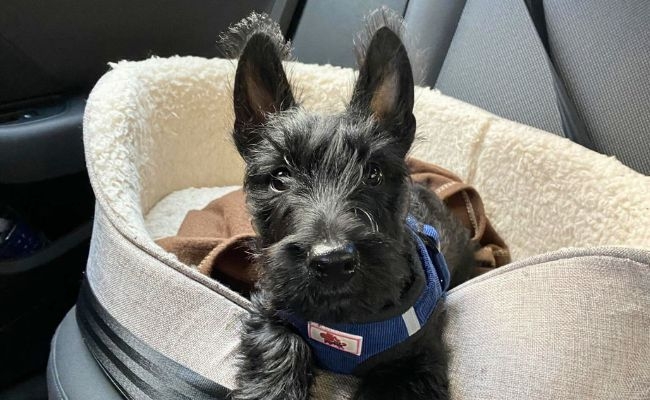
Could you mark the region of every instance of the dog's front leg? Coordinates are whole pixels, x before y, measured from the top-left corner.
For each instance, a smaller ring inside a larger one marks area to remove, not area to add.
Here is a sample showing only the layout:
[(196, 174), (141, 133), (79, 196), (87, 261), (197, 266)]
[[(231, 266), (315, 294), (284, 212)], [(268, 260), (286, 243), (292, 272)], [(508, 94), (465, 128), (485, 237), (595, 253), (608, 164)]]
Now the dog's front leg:
[(403, 358), (388, 365), (383, 365), (375, 368), (362, 378), (354, 398), (356, 400), (445, 400), (449, 398), (448, 391), (448, 382), (445, 363), (438, 359), (432, 354), (423, 353)]
[(232, 393), (232, 398), (236, 400), (304, 400), (309, 399), (310, 390), (313, 374), (310, 349), (301, 337), (295, 333), (270, 310), (264, 305), (263, 296), (258, 295), (253, 297), (253, 310), (245, 321), (241, 341), (241, 352), (242, 358), (237, 378), (238, 388)]
[(440, 302), (430, 319), (430, 323), (426, 325), (413, 342), (391, 354), (383, 361), (362, 372), (360, 383), (355, 396), (355, 400), (445, 400), (449, 398), (448, 361), (448, 355), (442, 337), (442, 331), (445, 313), (444, 303)]

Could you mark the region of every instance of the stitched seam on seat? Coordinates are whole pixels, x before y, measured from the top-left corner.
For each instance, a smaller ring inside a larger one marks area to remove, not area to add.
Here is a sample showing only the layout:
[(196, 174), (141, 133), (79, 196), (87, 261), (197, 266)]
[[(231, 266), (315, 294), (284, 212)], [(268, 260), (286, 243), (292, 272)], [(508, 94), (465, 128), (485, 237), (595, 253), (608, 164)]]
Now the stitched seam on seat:
[(484, 145), (488, 132), (491, 128), (494, 117), (491, 117), (482, 124), (476, 137), (471, 143), (467, 175), (465, 181), (466, 184), (472, 185), (475, 179), (476, 174), (477, 174), (479, 159), (484, 149)]
[(60, 330), (60, 326), (56, 331), (52, 343), (53, 343), (52, 350), (52, 364), (54, 383), (58, 393), (56, 393), (60, 396), (59, 399), (68, 400), (68, 398), (61, 384), (58, 371), (56, 355), (57, 351), (57, 344)]

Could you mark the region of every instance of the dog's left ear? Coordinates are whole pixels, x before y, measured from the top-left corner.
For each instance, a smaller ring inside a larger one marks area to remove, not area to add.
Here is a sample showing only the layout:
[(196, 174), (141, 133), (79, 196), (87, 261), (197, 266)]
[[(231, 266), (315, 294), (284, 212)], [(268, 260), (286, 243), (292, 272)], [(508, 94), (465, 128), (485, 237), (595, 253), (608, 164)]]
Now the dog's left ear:
[(240, 154), (245, 155), (250, 145), (259, 141), (258, 128), (265, 123), (271, 113), (285, 110), (296, 105), (294, 97), (282, 65), (280, 50), (274, 38), (262, 32), (251, 35), (239, 59), (235, 77), (234, 90), (234, 99), (235, 123), (233, 137)]
[(415, 117), (413, 116), (414, 92), (413, 74), (406, 49), (398, 35), (388, 28), (384, 26), (374, 34), (367, 48), (366, 53), (361, 65), (350, 104), (350, 110), (365, 116), (371, 116), (378, 121), (383, 128), (399, 136), (397, 139), (405, 155), (413, 142), (415, 130)]

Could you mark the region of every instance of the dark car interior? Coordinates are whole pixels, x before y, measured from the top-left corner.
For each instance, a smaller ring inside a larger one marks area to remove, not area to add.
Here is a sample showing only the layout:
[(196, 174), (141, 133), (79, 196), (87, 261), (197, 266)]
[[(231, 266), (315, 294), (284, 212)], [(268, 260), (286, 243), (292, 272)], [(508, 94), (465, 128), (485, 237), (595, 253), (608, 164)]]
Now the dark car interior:
[[(573, 2), (558, 0), (506, 0), (495, 2), (476, 0), (369, 0), (159, 1), (64, 1), (6, 0), (0, 3), (0, 361), (0, 399), (47, 399), (46, 368), (50, 352), (57, 351), (61, 358), (58, 376), (68, 399), (107, 399), (122, 398), (86, 350), (73, 317), (65, 315), (75, 304), (87, 259), (93, 222), (94, 197), (85, 170), (82, 129), (85, 100), (97, 80), (109, 70), (111, 62), (183, 55), (212, 58), (222, 56), (216, 42), (221, 32), (254, 10), (272, 15), (292, 42), (295, 58), (302, 62), (355, 67), (351, 43), (367, 12), (385, 4), (404, 16), (416, 48), (423, 50), (420, 59), (424, 72), (420, 85), (434, 87), (444, 94), (485, 109), (497, 115), (560, 135), (602, 154), (613, 156), (637, 172), (650, 175), (650, 1), (615, 2), (600, 0)], [(51, 341), (58, 326), (59, 334)]]

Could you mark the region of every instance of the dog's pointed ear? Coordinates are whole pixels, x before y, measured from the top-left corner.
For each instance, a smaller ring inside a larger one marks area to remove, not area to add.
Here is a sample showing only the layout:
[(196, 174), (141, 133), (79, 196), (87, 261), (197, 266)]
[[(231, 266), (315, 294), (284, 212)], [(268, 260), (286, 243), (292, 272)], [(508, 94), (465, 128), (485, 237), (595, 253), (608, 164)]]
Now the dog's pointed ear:
[(413, 73), (406, 49), (399, 36), (389, 28), (385, 26), (377, 30), (370, 40), (365, 55), (362, 59), (349, 108), (355, 113), (365, 116), (371, 116), (378, 121), (382, 127), (400, 136), (397, 141), (405, 147), (404, 154), (408, 151), (413, 141), (415, 130), (415, 119), (413, 115), (414, 95), (414, 88)]
[(270, 113), (286, 110), (297, 105), (283, 67), (280, 52), (273, 38), (264, 33), (256, 33), (250, 37), (239, 59), (235, 77), (233, 102), (235, 114), (234, 137), (235, 143), (240, 153), (244, 155), (249, 146), (258, 140), (257, 129), (266, 122)]

